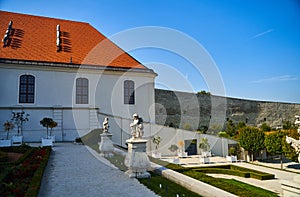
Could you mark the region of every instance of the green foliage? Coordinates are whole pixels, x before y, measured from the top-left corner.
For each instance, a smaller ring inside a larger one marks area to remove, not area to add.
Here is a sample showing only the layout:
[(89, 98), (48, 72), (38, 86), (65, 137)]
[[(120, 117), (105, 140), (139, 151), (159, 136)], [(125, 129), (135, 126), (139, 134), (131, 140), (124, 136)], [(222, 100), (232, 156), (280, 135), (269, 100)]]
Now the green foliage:
[(12, 112), (12, 116), (11, 121), (12, 121), (17, 125), (18, 129), (18, 134), (22, 134), (23, 124), (27, 122), (28, 120), (29, 122), (29, 118), (27, 117), (31, 116), (29, 114), (24, 112), (25, 111), (20, 111), (22, 112)]
[(267, 150), (269, 153), (278, 154), (283, 154), (283, 144), (285, 139), (285, 133), (282, 131), (273, 131), (275, 132), (271, 132), (267, 134), (266, 133), (265, 140), (265, 146)]
[(297, 127), (290, 121), (285, 121), (283, 124), (283, 130), (285, 130), (296, 129)]
[[(179, 172), (196, 179), (229, 192), (239, 196), (250, 196), (248, 197), (257, 196), (277, 196), (276, 193), (265, 190), (258, 187), (257, 187), (231, 179), (215, 178), (207, 175), (203, 172), (197, 171), (194, 169), (200, 169), (199, 167), (191, 168), (187, 168), (180, 166), (182, 165), (175, 164), (171, 164), (167, 162), (156, 159), (150, 157), (151, 161), (159, 164), (160, 165), (164, 166), (169, 169)], [(232, 165), (224, 165), (220, 166), (212, 166), (209, 168), (218, 168), (221, 170), (229, 170), (240, 171), (246, 173), (258, 173), (262, 175), (260, 176), (266, 177), (264, 176), (269, 176), (269, 178), (274, 175), (261, 172), (258, 171), (240, 167)], [(244, 173), (239, 173), (242, 174)]]
[(218, 134), (219, 137), (228, 138), (230, 138), (230, 136), (224, 131), (220, 131)]
[(52, 128), (51, 129), (57, 126), (57, 124), (52, 118), (44, 117), (40, 122), (40, 124), (44, 127), (46, 127), (46, 133), (47, 131), (46, 135), (47, 133), (46, 137), (50, 136), (49, 135), (48, 130), (48, 128)]
[(237, 155), (237, 152), (236, 147), (233, 146), (229, 148), (229, 154), (232, 155)]
[(265, 136), (264, 132), (255, 127), (250, 127), (248, 126), (241, 129), (239, 135), (239, 142), (240, 146), (244, 148), (244, 149), (253, 153), (253, 152), (258, 151), (264, 149), (264, 142)]
[(9, 131), (13, 129), (14, 128), (14, 124), (12, 122), (6, 121), (3, 126), (4, 126), (4, 128), (7, 133), (6, 139), (8, 140), (9, 135)]
[(44, 172), (46, 168), (50, 155), (52, 149), (50, 148), (52, 147), (44, 147), (43, 149), (47, 150), (46, 151), (46, 153), (44, 157), (43, 157), (39, 167), (34, 174), (26, 192), (25, 197), (38, 196), (39, 190), (40, 188), (43, 175)]
[(93, 130), (80, 138), (82, 143), (89, 146), (96, 151), (99, 152), (99, 146), (98, 144), (101, 140), (101, 136), (99, 135), (103, 133), (103, 130), (101, 129), (93, 129)]
[(260, 128), (263, 132), (266, 132), (271, 131), (271, 127), (266, 123), (263, 123)]
[(151, 172), (151, 178), (147, 179), (139, 179), (140, 182), (160, 196), (177, 196), (177, 195), (181, 196), (194, 197), (198, 197), (199, 195), (173, 182), (168, 179)]
[(204, 91), (206, 90), (202, 90), (198, 92), (195, 94), (200, 95), (206, 95), (210, 96), (212, 94), (209, 92)]
[(154, 136), (152, 139), (152, 141), (155, 145), (155, 149), (157, 150), (159, 145), (160, 144), (162, 140), (160, 136)]
[(206, 125), (201, 125), (203, 126), (199, 126), (197, 130), (198, 133), (206, 134), (206, 133), (208, 130), (208, 126)]
[(247, 197), (260, 196), (277, 196), (277, 194), (261, 188), (257, 187), (238, 181), (231, 179), (216, 178), (209, 176), (202, 172), (198, 172), (194, 170), (187, 170), (182, 173), (193, 178), (211, 185), (231, 193), (236, 195), (239, 196)]
[(188, 130), (190, 130), (191, 132), (192, 128), (191, 125), (189, 123), (185, 123), (183, 126), (183, 129)]
[(0, 162), (7, 162), (8, 158), (8, 154), (6, 152), (0, 151)]
[(170, 150), (172, 152), (174, 152), (178, 150), (178, 146), (174, 144), (173, 144), (167, 149)]
[(225, 130), (228, 135), (232, 137), (238, 134), (236, 127), (232, 120), (229, 119), (226, 124)]
[[(299, 162), (298, 159), (298, 155), (295, 150), (291, 145), (287, 143), (283, 143), (283, 150), (285, 157), (295, 162)], [(286, 135), (295, 139), (299, 139), (300, 136), (296, 129), (293, 129), (284, 131), (286, 134)]]
[(237, 126), (236, 124), (236, 129), (238, 130), (243, 128), (247, 126), (245, 122), (241, 121), (243, 122), (238, 122)]
[(47, 164), (51, 150), (51, 147), (43, 148), (34, 148), (28, 147), (22, 147), (16, 147), (9, 149), (7, 149), (4, 151), (13, 152), (18, 149), (18, 153), (24, 151), (26, 148), (27, 150), (19, 160), (15, 162), (5, 163), (1, 163), (0, 168), (1, 169), (0, 174), (0, 182), (2, 183), (0, 186), (0, 193), (4, 196), (37, 196), (38, 194), (44, 170)]
[(195, 169), (195, 171), (199, 171), (208, 174), (206, 173), (217, 174), (225, 174), (229, 175), (238, 176), (245, 178), (249, 178), (250, 177), (250, 173), (248, 172), (244, 172), (236, 170), (233, 170), (221, 168), (197, 168), (199, 169)]
[(210, 145), (207, 138), (201, 138), (201, 140), (199, 144), (199, 148), (203, 151), (205, 152), (210, 150)]

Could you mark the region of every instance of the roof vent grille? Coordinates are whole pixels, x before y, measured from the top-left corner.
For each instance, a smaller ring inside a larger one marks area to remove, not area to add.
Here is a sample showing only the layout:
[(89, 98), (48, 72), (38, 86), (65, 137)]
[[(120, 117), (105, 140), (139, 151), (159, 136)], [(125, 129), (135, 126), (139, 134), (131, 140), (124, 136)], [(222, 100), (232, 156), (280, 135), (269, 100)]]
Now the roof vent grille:
[(58, 24), (56, 28), (56, 41), (57, 51), (58, 53), (61, 49), (61, 45), (60, 34), (60, 25)]
[(9, 38), (12, 28), (13, 21), (10, 21), (8, 25), (8, 27), (2, 40), (3, 44), (3, 47), (9, 46), (8, 45)]

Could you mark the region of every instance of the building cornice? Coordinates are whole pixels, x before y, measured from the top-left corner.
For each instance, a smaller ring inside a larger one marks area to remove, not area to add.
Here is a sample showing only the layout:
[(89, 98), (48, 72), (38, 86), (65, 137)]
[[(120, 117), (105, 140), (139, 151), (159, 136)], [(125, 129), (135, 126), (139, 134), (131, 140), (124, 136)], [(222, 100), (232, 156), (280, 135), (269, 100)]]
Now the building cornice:
[(116, 72), (123, 73), (127, 72), (134, 73), (141, 73), (149, 75), (155, 77), (158, 75), (151, 69), (138, 68), (120, 67), (108, 66), (96, 65), (80, 64), (68, 63), (70, 64), (64, 63), (45, 62), (39, 61), (30, 61), (22, 60), (6, 59), (0, 58), (0, 63), (5, 64), (11, 64), (23, 67), (25, 69), (31, 67), (35, 67), (44, 68), (48, 70), (59, 71), (63, 70), (71, 72), (78, 72), (79, 69), (81, 73), (81, 71), (84, 72), (91, 72), (95, 71), (102, 72), (111, 73)]

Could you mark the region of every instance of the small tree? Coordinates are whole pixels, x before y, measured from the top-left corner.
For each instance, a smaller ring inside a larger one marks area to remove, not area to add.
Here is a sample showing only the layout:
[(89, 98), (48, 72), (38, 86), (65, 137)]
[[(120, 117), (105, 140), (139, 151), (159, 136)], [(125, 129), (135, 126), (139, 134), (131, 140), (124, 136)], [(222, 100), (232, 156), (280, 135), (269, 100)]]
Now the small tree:
[(12, 117), (11, 121), (12, 121), (17, 125), (18, 129), (18, 135), (22, 135), (23, 125), (25, 123), (30, 120), (28, 119), (29, 115), (27, 112), (26, 115), (24, 111), (21, 112), (12, 112)]
[(271, 127), (266, 123), (263, 123), (260, 128), (263, 132), (266, 132), (271, 131)]
[(162, 140), (160, 136), (155, 136), (157, 137), (153, 137), (152, 141), (155, 145), (156, 152), (158, 149), (158, 147)]
[(281, 168), (283, 168), (283, 161), (282, 163), (283, 155), (283, 144), (286, 143), (285, 140), (285, 132), (281, 131), (273, 131), (275, 132), (270, 132), (266, 134), (265, 141), (265, 145), (268, 152), (275, 154), (280, 155), (281, 164)]
[(230, 136), (232, 137), (238, 134), (236, 127), (232, 120), (229, 119), (227, 122), (225, 129), (226, 133)]
[(208, 138), (202, 138), (199, 144), (199, 148), (200, 148), (202, 152), (206, 152), (210, 150), (210, 145), (208, 141)]
[[(299, 162), (298, 159), (298, 155), (295, 149), (289, 144), (285, 142), (284, 144), (283, 142), (283, 151), (285, 156), (289, 159), (295, 162)], [(286, 134), (286, 135), (295, 139), (299, 139), (300, 135), (297, 131), (297, 129), (292, 129), (284, 131)]]
[(40, 124), (44, 127), (46, 127), (46, 131), (47, 133), (46, 137), (47, 139), (49, 135), (48, 134), (48, 128), (49, 128), (52, 123), (53, 125), (53, 121), (54, 122), (52, 118), (44, 117), (40, 122)]
[(174, 152), (178, 150), (178, 146), (174, 144), (173, 144), (167, 149), (170, 150), (172, 152)]
[(50, 130), (50, 134), (52, 137), (53, 133), (52, 134), (53, 127), (54, 129), (57, 125), (57, 121), (56, 123), (53, 119), (52, 123), (51, 121), (49, 125)]
[(9, 131), (13, 129), (14, 128), (14, 124), (12, 122), (6, 121), (3, 126), (4, 126), (4, 128), (7, 133), (6, 139), (8, 140), (9, 135)]
[(250, 152), (251, 156), (251, 161), (253, 161), (253, 153), (260, 150), (264, 149), (264, 142), (265, 136), (264, 132), (259, 129), (255, 127), (251, 127), (247, 126), (247, 127), (242, 128), (239, 133), (239, 143), (241, 147)]

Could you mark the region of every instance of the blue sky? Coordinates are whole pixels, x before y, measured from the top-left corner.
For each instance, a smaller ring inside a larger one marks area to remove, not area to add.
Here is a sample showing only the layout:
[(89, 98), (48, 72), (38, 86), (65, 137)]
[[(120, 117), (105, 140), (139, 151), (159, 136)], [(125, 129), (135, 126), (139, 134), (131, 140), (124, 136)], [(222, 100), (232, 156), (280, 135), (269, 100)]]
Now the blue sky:
[[(0, 0), (0, 9), (8, 11), (66, 19), (87, 22), (108, 37), (112, 36), (122, 31), (133, 28), (147, 26), (167, 27), (179, 31), (195, 40), (204, 47), (213, 59), (221, 75), (225, 89), (225, 96), (249, 99), (300, 103), (300, 2), (295, 0), (212, 0), (190, 0), (184, 1), (180, 0), (153, 0), (149, 1), (143, 0), (104, 0), (96, 1), (84, 0), (72, 1), (68, 0), (62, 1), (40, 1), (36, 0), (18, 1)], [(158, 74), (156, 87), (197, 92), (201, 90), (210, 91), (214, 94), (204, 77), (195, 68), (192, 64), (183, 57), (166, 50), (151, 48), (144, 48), (128, 52), (146, 66), (153, 68)], [(190, 88), (186, 89), (182, 82), (183, 80), (190, 84)], [(181, 75), (182, 80), (177, 80), (177, 75)], [(170, 70), (175, 73), (170, 74)]]

